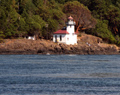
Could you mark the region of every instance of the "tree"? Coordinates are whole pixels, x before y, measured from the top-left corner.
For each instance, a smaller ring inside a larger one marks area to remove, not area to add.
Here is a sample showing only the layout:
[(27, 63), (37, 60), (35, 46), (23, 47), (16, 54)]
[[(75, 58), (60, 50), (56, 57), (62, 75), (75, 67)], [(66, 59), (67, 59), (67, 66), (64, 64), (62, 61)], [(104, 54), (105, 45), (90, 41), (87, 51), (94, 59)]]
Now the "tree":
[(6, 38), (7, 37), (12, 38), (10, 37), (15, 36), (16, 32), (16, 31), (18, 27), (17, 24), (18, 26), (17, 22), (19, 15), (16, 10), (17, 4), (16, 6), (16, 1), (14, 0), (8, 1), (10, 0), (7, 0), (3, 1), (5, 0), (1, 1), (0, 6), (0, 11), (1, 9), (0, 14), (1, 14), (0, 19), (1, 17), (0, 24), (0, 28), (3, 32)]
[(7, 38), (8, 37), (15, 36), (16, 32), (18, 28), (17, 20), (19, 19), (19, 15), (14, 9), (12, 10), (8, 13), (8, 16), (6, 22), (7, 26), (6, 27), (6, 31), (5, 29), (6, 33)]
[(7, 17), (5, 12), (6, 12), (4, 7), (1, 6), (0, 9), (0, 30), (4, 31), (5, 30), (5, 26), (4, 28), (5, 24)]
[(18, 27), (16, 36), (21, 37), (26, 35), (27, 34), (26, 27), (26, 23), (24, 19), (23, 17), (22, 19), (21, 15), (17, 21)]
[(116, 39), (114, 37), (112, 33), (108, 28), (108, 23), (105, 19), (104, 21), (98, 19), (97, 22), (95, 29), (89, 30), (85, 32), (87, 32), (99, 37), (100, 37), (105, 41), (111, 43), (116, 43)]
[(118, 30), (120, 26), (120, 9), (112, 5), (111, 5), (108, 10), (106, 15), (106, 19), (109, 21), (109, 25), (112, 32), (116, 35), (118, 35), (119, 34), (120, 36), (120, 34), (119, 30)]
[(67, 13), (67, 17), (71, 15), (71, 17), (72, 15), (76, 23), (76, 32), (78, 32), (78, 30), (85, 30), (90, 28), (94, 28), (96, 24), (96, 20), (92, 17), (91, 13), (88, 9), (88, 8), (81, 4), (77, 1), (72, 1), (74, 2), (67, 2), (64, 6), (63, 10), (66, 15)]
[(63, 4), (65, 3), (65, 0), (54, 0), (57, 2)]
[(0, 31), (0, 39), (3, 39), (5, 36), (3, 32), (4, 31)]
[(44, 1), (42, 0), (32, 0), (33, 4), (37, 7), (39, 8), (40, 7), (44, 5)]

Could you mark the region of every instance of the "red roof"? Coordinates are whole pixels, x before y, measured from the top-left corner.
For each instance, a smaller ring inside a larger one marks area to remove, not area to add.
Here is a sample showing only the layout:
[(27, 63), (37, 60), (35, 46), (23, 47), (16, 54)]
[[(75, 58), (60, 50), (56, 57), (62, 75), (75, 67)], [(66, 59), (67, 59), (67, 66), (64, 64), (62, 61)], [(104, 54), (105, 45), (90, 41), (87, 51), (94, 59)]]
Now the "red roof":
[(55, 32), (53, 33), (55, 34), (70, 34), (65, 30), (59, 30)]
[(73, 19), (71, 16), (67, 18), (70, 20), (74, 20)]

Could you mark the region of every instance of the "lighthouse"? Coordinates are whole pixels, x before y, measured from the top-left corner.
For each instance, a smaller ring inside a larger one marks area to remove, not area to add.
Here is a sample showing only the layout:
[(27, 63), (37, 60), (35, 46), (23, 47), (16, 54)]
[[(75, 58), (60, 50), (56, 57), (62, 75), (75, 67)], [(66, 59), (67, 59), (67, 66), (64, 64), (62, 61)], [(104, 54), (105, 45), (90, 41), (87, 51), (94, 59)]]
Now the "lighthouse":
[(68, 20), (66, 24), (66, 27), (62, 29), (55, 32), (54, 31), (53, 38), (53, 42), (63, 43), (69, 45), (73, 45), (77, 44), (77, 34), (75, 32), (75, 23), (73, 19), (74, 18), (70, 16), (69, 18), (68, 16)]
[(72, 17), (70, 17), (72, 16), (68, 17), (68, 22), (66, 23), (67, 27), (67, 31), (71, 34), (75, 33), (75, 22), (74, 22)]

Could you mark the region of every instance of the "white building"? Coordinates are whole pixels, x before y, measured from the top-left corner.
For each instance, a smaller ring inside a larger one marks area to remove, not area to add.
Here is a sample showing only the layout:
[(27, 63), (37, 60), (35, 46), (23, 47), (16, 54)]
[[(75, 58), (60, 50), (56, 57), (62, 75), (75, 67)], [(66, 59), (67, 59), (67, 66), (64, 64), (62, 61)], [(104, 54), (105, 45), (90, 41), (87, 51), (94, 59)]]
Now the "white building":
[(75, 22), (74, 22), (72, 17), (70, 17), (72, 16), (68, 17), (68, 21), (66, 25), (67, 25), (66, 28), (62, 29), (63, 30), (59, 30), (55, 32), (54, 31), (53, 38), (53, 42), (64, 43), (70, 45), (71, 44), (72, 45), (77, 44), (77, 34), (75, 32)]
[(35, 40), (35, 36), (28, 36), (28, 39), (33, 40)]

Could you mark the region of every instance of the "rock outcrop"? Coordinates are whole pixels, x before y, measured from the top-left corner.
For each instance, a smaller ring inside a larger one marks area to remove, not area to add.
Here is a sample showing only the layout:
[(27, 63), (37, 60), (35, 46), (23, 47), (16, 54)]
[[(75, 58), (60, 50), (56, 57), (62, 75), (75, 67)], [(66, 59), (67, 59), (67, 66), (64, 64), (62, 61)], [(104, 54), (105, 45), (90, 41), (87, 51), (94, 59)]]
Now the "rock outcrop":
[(6, 39), (4, 43), (0, 43), (0, 54), (118, 54), (120, 53), (119, 51), (119, 47), (115, 46), (117, 45), (112, 45), (103, 43), (102, 39), (100, 39), (100, 38), (89, 35), (81, 35), (83, 36), (77, 39), (79, 39), (78, 41), (78, 45), (70, 45), (54, 43), (52, 41), (46, 40), (38, 40), (32, 41), (34, 40), (20, 39)]

